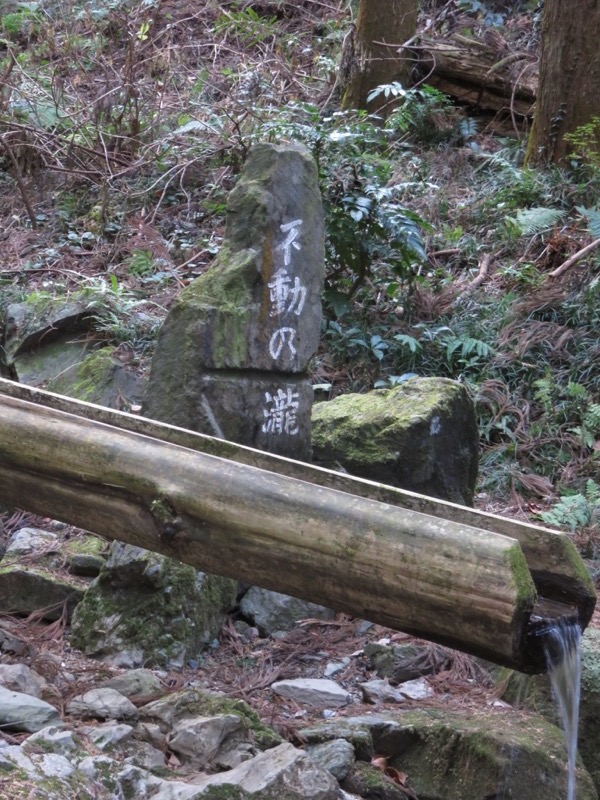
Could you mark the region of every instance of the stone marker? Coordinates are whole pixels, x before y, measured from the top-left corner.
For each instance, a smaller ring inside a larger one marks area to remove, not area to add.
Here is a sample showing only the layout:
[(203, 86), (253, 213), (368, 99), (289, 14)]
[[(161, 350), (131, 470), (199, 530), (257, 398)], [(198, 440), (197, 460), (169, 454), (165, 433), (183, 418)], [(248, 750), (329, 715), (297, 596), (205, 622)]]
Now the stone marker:
[(223, 247), (209, 271), (185, 288), (169, 312), (156, 346), (143, 412), (145, 416), (296, 459), (309, 459), (312, 389), (307, 376), (308, 363), (317, 350), (320, 333), (324, 254), (324, 222), (315, 164), (306, 147), (291, 143), (279, 145), (260, 144), (251, 149), (241, 175), (228, 200), (226, 231)]

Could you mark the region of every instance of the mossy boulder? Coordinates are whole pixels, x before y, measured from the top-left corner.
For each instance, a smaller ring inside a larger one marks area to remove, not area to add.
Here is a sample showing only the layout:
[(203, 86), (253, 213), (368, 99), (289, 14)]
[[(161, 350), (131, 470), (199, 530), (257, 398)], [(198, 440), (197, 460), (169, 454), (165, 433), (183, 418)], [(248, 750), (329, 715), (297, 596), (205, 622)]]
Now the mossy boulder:
[[(567, 797), (567, 753), (562, 731), (540, 716), (519, 714), (507, 709), (469, 710), (427, 709), (396, 713), (347, 718), (344, 724), (371, 733), (375, 753), (386, 758), (388, 765), (408, 775), (408, 784), (421, 800), (489, 800), (493, 798), (517, 798), (521, 800), (544, 800)], [(580, 761), (577, 771), (577, 800), (596, 800), (597, 794), (590, 777)], [(382, 795), (374, 793), (366, 796), (376, 798)]]
[(316, 462), (332, 469), (341, 468), (354, 475), (460, 504), (472, 505), (477, 477), (479, 437), (474, 407), (466, 388), (461, 384), (444, 378), (414, 378), (393, 388), (376, 390), (365, 394), (347, 394), (314, 406), (312, 416), (313, 457)]
[(0, 564), (0, 612), (27, 615), (40, 611), (44, 619), (57, 620), (64, 613), (70, 618), (76, 606), (82, 599), (91, 582), (84, 577), (90, 572), (82, 573), (72, 569), (72, 560), (79, 552), (94, 550), (96, 562), (101, 565), (103, 561), (101, 554), (105, 542), (89, 533), (68, 537), (64, 531), (54, 532), (24, 527), (10, 536), (5, 554)]
[(97, 657), (109, 663), (131, 667), (156, 665), (178, 667), (194, 657), (217, 637), (226, 615), (236, 603), (237, 583), (230, 579), (205, 574), (172, 559), (132, 546), (114, 543), (107, 563), (74, 614), (72, 629), (72, 644), (87, 655)]

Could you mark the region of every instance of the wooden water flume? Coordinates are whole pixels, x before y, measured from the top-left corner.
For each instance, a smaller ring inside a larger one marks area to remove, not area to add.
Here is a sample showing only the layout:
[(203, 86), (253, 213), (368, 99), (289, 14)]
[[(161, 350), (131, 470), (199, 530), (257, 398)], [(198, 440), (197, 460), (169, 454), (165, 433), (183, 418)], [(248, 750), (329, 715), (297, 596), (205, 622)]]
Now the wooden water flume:
[(541, 632), (550, 618), (573, 617), (586, 626), (596, 605), (593, 583), (572, 542), (564, 535), (312, 466), (160, 423), (0, 380), (0, 502), (66, 521), (99, 534), (174, 557), (197, 568), (306, 599), (525, 671), (545, 670)]

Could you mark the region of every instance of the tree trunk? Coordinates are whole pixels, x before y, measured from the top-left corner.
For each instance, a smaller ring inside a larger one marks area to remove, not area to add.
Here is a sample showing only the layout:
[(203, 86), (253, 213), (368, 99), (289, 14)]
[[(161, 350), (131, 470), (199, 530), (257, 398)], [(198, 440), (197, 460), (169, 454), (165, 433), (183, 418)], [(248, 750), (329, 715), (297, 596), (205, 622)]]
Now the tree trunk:
[(600, 30), (600, 0), (579, 0), (573, 3), (562, 0), (545, 0), (542, 23), (541, 44), (540, 79), (535, 115), (528, 148), (527, 163), (533, 165), (542, 165), (550, 163), (564, 163), (568, 157), (571, 147), (564, 137), (590, 122), (593, 116), (600, 115), (600, 50), (598, 46), (598, 34)]
[(346, 40), (340, 71), (340, 78), (342, 85), (342, 105), (344, 109), (355, 108), (376, 111), (390, 101), (381, 95), (369, 103), (367, 97), (371, 91), (381, 85), (397, 81), (405, 87), (409, 84), (412, 60), (409, 51), (399, 52), (401, 46), (415, 35), (418, 12), (418, 0), (360, 0), (356, 28)]
[[(524, 551), (516, 538), (481, 530), (471, 525), (393, 505), (394, 491), (365, 481), (356, 481), (364, 494), (382, 489), (391, 502), (382, 503), (350, 492), (356, 480), (340, 475), (345, 492), (326, 487), (337, 475), (306, 465), (297, 465), (302, 481), (231, 460), (256, 458), (260, 464), (294, 469), (294, 462), (148, 420), (114, 412), (0, 381), (0, 500), (92, 530), (97, 533), (174, 557), (205, 571), (223, 575), (313, 601), (527, 671), (544, 670), (542, 646), (530, 623), (546, 613), (537, 603), (537, 592)], [(544, 585), (561, 600), (555, 613), (577, 615), (584, 627), (594, 607), (594, 592), (581, 578), (585, 568), (567, 553), (567, 568), (557, 557), (556, 546), (567, 538), (532, 526), (524, 526), (535, 560), (546, 557)], [(18, 398), (28, 394), (43, 404)], [(226, 460), (201, 450), (228, 456)]]

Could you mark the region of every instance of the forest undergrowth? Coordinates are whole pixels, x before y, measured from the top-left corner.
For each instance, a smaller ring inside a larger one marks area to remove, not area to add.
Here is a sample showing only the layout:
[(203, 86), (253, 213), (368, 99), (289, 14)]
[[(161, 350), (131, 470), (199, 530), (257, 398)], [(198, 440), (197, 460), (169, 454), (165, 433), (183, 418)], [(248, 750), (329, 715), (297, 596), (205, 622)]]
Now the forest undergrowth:
[[(448, 377), (465, 383), (475, 400), (481, 435), (479, 503), (486, 508), (529, 516), (573, 531), (588, 556), (596, 557), (600, 508), (600, 278), (598, 249), (580, 256), (581, 248), (600, 238), (600, 166), (589, 153), (595, 129), (581, 130), (569, 169), (532, 170), (523, 166), (528, 122), (520, 119), (502, 136), (491, 119), (463, 109), (423, 81), (410, 89), (395, 84), (379, 89), (389, 101), (386, 118), (340, 111), (336, 70), (355, 5), (347, 0), (271, 0), (189, 3), (172, 0), (43, 0), (3, 3), (0, 24), (0, 313), (11, 302), (83, 291), (102, 304), (97, 334), (117, 345), (136, 369), (146, 372), (160, 325), (179, 290), (208, 268), (223, 239), (226, 200), (250, 147), (258, 141), (300, 140), (310, 148), (318, 164), (327, 225), (323, 342), (311, 369), (317, 399), (393, 385), (411, 375)], [(434, 36), (456, 29), (476, 38), (492, 31), (513, 47), (536, 49), (537, 4), (521, 3), (511, 16), (497, 11), (498, 3), (451, 0), (424, 3), (421, 24)]]

